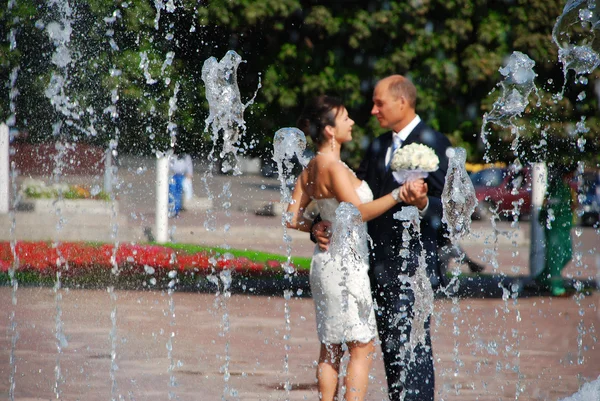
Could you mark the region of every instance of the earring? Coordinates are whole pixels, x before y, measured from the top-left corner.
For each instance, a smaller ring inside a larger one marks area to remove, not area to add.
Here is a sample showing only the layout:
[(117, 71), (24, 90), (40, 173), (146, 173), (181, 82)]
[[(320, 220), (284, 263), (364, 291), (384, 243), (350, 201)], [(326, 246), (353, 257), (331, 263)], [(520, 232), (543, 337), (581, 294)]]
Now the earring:
[(330, 143), (331, 141), (331, 150), (334, 151), (335, 147), (335, 139), (336, 138), (332, 137)]

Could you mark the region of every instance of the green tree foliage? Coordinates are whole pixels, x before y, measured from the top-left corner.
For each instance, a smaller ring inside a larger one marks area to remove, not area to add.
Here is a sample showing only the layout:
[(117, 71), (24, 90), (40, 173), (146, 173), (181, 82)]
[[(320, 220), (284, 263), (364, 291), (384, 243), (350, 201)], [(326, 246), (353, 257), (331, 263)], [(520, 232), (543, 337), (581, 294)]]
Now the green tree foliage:
[[(513, 51), (523, 52), (535, 61), (540, 101), (534, 96), (519, 122), (519, 147), (514, 150), (514, 133), (499, 127), (490, 127), (491, 159), (509, 161), (519, 158), (525, 163), (549, 152), (536, 151), (541, 145), (562, 150), (560, 157), (593, 159), (597, 162), (598, 100), (593, 88), (600, 79), (598, 70), (588, 76), (588, 83), (576, 82), (571, 71), (566, 82), (551, 31), (564, 6), (563, 0), (426, 0), (318, 1), (306, 0), (118, 1), (94, 0), (71, 4), (69, 48), (73, 62), (62, 69), (51, 62), (57, 47), (49, 38), (47, 25), (62, 18), (57, 6), (33, 0), (21, 0), (0, 11), (0, 35), (9, 39), (0, 46), (0, 75), (7, 88), (19, 90), (15, 98), (16, 126), (29, 132), (29, 141), (44, 141), (59, 135), (105, 145), (109, 140), (118, 138), (120, 152), (148, 152), (169, 147), (171, 133), (176, 132), (178, 142), (191, 153), (204, 153), (211, 145), (205, 122), (208, 112), (201, 75), (202, 64), (210, 57), (222, 58), (227, 50), (235, 50), (246, 61), (238, 70), (238, 80), (243, 99), (250, 99), (261, 82), (257, 97), (245, 114), (248, 130), (244, 141), (255, 144), (245, 152), (269, 159), (273, 134), (280, 127), (293, 126), (306, 99), (324, 92), (342, 97), (356, 123), (353, 143), (346, 145), (346, 158), (353, 164), (357, 164), (370, 136), (383, 132), (370, 115), (372, 90), (378, 79), (395, 72), (410, 77), (419, 89), (418, 112), (431, 125), (449, 136), (454, 145), (467, 148), (470, 161), (482, 161), (484, 149), (480, 137), (482, 118), (499, 96), (500, 69)], [(56, 74), (65, 78), (64, 91), (73, 113), (66, 117), (45, 93)], [(10, 115), (8, 96), (1, 97), (0, 108), (4, 120)], [(11, 86), (10, 76), (18, 66), (17, 81)], [(582, 137), (586, 140), (585, 152), (580, 152)], [(565, 86), (564, 98), (554, 97)], [(574, 130), (583, 120), (585, 129)]]

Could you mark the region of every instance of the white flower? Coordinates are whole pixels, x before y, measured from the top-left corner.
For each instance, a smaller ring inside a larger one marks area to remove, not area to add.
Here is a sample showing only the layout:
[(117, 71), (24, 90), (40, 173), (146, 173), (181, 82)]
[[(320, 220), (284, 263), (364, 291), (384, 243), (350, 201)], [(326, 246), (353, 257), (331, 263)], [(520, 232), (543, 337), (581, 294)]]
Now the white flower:
[(395, 151), (392, 158), (391, 167), (392, 171), (409, 170), (418, 170), (426, 172), (432, 172), (437, 170), (439, 165), (439, 159), (432, 148), (422, 144), (413, 143), (400, 148)]

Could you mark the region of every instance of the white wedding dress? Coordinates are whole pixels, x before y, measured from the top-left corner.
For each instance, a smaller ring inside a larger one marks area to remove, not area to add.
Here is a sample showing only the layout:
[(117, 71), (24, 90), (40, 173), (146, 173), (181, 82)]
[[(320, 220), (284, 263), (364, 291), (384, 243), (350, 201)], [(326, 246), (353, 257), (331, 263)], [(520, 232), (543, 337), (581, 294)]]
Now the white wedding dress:
[[(377, 335), (375, 317), (368, 273), (369, 266), (367, 238), (361, 238), (355, 246), (359, 248), (347, 253), (365, 255), (360, 259), (345, 257), (343, 261), (339, 255), (333, 258), (329, 251), (336, 244), (331, 244), (328, 251), (321, 251), (316, 247), (311, 264), (310, 277), (310, 285), (316, 311), (317, 331), (320, 342), (326, 344), (340, 344), (354, 341), (362, 343), (367, 343)], [(335, 212), (340, 203), (334, 198), (316, 199), (319, 210), (322, 219), (335, 222), (336, 218)], [(373, 201), (373, 194), (367, 183), (363, 181), (356, 191), (362, 203)]]

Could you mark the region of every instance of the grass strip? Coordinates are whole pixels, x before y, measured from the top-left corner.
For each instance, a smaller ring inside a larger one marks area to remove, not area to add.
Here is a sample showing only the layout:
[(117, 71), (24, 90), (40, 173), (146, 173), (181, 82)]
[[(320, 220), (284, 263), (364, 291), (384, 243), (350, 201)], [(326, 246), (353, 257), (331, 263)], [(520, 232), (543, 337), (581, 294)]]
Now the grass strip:
[[(192, 253), (205, 252), (211, 254), (222, 255), (226, 253), (230, 253), (235, 257), (245, 257), (255, 262), (264, 263), (271, 261), (284, 262), (287, 260), (287, 256), (276, 254), (253, 250), (228, 249), (217, 247), (212, 247), (190, 244), (178, 244), (168, 243), (159, 245), (177, 250), (183, 251), (187, 253)], [(292, 257), (291, 260), (292, 264), (299, 270), (309, 270), (310, 266), (311, 258), (307, 257)]]

